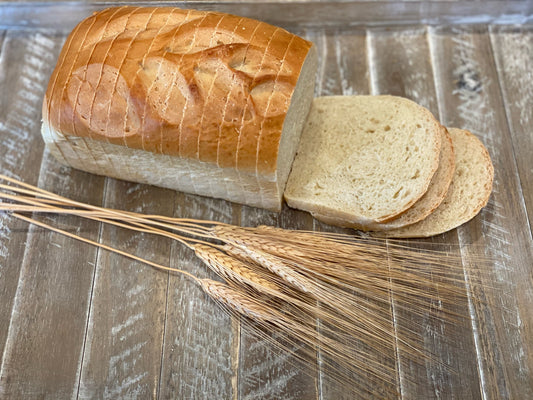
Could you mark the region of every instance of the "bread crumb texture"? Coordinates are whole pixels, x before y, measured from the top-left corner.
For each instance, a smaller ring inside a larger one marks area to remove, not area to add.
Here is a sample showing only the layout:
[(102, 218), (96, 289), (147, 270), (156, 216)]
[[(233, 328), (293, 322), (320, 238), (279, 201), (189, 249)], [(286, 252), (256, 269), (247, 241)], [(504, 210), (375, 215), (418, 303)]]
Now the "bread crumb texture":
[(391, 96), (329, 96), (315, 99), (303, 133), (300, 145), (285, 192), (285, 198), (290, 206), (308, 211), (319, 217), (338, 219), (357, 226), (387, 221), (402, 213), (415, 203), (426, 192), (439, 163), (442, 127), (428, 110), (407, 99)]
[(475, 217), (488, 202), (492, 188), (494, 176), (494, 168), (487, 150), (480, 140), (468, 131), (451, 127), (449, 131), (454, 145), (456, 161), (455, 173), (445, 198), (439, 207), (425, 219), (412, 225), (380, 234), (385, 236), (402, 238), (413, 237), (426, 237), (436, 235), (454, 229)]

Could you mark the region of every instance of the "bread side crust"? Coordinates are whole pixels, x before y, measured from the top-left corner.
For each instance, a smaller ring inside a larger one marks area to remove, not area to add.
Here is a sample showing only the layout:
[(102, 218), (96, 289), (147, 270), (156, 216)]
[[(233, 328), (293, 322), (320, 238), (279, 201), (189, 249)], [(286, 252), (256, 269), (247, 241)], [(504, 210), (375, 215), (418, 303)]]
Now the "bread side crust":
[[(257, 177), (254, 173), (240, 173), (232, 168), (221, 168), (214, 164), (179, 157), (153, 153), (83, 137), (74, 138), (62, 135), (44, 122), (42, 126), (42, 135), (50, 152), (63, 164), (95, 174), (163, 187), (184, 192), (228, 200), (274, 211), (280, 211), (281, 195), (275, 175)], [(261, 193), (258, 189), (259, 184), (262, 189)]]

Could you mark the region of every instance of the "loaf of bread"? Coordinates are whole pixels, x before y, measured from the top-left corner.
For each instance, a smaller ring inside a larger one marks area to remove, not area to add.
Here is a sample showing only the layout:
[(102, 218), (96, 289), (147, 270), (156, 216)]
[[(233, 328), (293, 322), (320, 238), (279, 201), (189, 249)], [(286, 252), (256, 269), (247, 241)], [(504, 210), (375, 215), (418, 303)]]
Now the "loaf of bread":
[(42, 135), (52, 154), (65, 164), (93, 173), (160, 186), (279, 211), (285, 185), (313, 95), (316, 70), (316, 51), (311, 43), (282, 29), (258, 21), (227, 14), (169, 8), (149, 8), (125, 6), (103, 10), (82, 21), (68, 37), (50, 80), (43, 106)]
[(391, 96), (328, 96), (315, 99), (306, 125), (285, 193), (285, 198), (289, 206), (310, 212), (318, 219), (337, 225), (361, 228), (387, 222), (405, 212), (426, 193), (439, 164), (441, 137), (444, 129), (428, 110), (407, 99)]

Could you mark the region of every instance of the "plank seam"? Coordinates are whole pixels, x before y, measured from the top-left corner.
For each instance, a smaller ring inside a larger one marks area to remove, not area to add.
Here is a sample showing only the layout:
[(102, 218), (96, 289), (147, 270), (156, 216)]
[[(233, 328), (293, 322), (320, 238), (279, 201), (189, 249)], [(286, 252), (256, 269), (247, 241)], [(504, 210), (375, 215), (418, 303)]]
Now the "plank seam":
[[(157, 385), (157, 392), (155, 397), (159, 399), (161, 395), (161, 388), (162, 384), (165, 355), (167, 329), (168, 309), (169, 300), (170, 292), (170, 273), (167, 273), (167, 284), (165, 300), (165, 308), (163, 320), (163, 326), (161, 342), (161, 352), (159, 373), (159, 377)], [(169, 266), (172, 253), (172, 248), (169, 253)]]
[[(77, 375), (78, 381), (75, 398), (79, 400), (81, 386), (83, 378), (84, 362), (85, 363), (87, 343), (89, 336), (89, 327), (93, 312), (93, 305), (94, 291), (96, 283), (96, 278), (98, 267), (100, 263), (102, 253), (100, 248), (97, 248), (95, 254), (93, 272), (90, 295), (87, 311), (87, 315), (84, 335), (82, 345), (80, 362), (79, 362)], [(105, 179), (102, 196), (102, 203), (105, 204), (105, 200), (107, 196), (109, 178), (103, 178)], [(99, 223), (99, 228), (97, 238), (98, 242), (102, 243), (103, 229), (104, 227), (102, 223)]]
[[(482, 357), (482, 351), (480, 341), (479, 329), (477, 323), (474, 306), (472, 300), (472, 290), (469, 283), (468, 276), (465, 265), (462, 242), (457, 231), (453, 234), (457, 236), (461, 258), (461, 263), (463, 267), (463, 273), (465, 280), (465, 284), (467, 296), (468, 307), (470, 320), (471, 320), (472, 332), (476, 356), (476, 362), (479, 379), (481, 397), (485, 400), (488, 399), (486, 378), (484, 372), (484, 365)], [(434, 27), (428, 27), (428, 45), (433, 73), (434, 82), (437, 100), (437, 107), (439, 115), (442, 118), (443, 113), (441, 97), (442, 93), (442, 89), (438, 77), (439, 73), (438, 68), (438, 61), (436, 57), (436, 53), (434, 41), (436, 33)]]

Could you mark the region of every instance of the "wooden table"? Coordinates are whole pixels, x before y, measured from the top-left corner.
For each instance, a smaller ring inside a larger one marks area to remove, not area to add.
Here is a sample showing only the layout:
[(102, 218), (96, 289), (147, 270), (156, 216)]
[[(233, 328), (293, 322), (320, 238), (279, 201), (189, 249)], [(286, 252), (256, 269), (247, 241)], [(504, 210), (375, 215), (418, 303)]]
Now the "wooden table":
[[(530, 2), (525, 2), (525, 18), (513, 17), (510, 22), (527, 21), (518, 25), (505, 25), (493, 9), (484, 10), (481, 2), (468, 18), (478, 23), (488, 14), (490, 24), (456, 24), (437, 18), (428, 25), (418, 23), (396, 26), (375, 24), (351, 26), (332, 20), (355, 10), (355, 5), (313, 24), (303, 19), (287, 28), (317, 43), (320, 58), (316, 95), (386, 93), (408, 97), (430, 109), (445, 125), (467, 128), (479, 136), (488, 148), (495, 166), (494, 190), (488, 206), (472, 221), (459, 228), (424, 242), (450, 245), (462, 257), (467, 275), (478, 252), (488, 257), (494, 291), (473, 285), (469, 291), (485, 296), (485, 305), (459, 304), (457, 308), (474, 319), (464, 327), (415, 320), (426, 347), (452, 367), (452, 371), (436, 361), (420, 366), (408, 364), (400, 354), (396, 362), (401, 399), (533, 399), (533, 243), (531, 229), (533, 210), (533, 31)], [(269, 344), (253, 338), (241, 329), (239, 322), (226, 315), (190, 281), (22, 222), (0, 213), (0, 399), (126, 398), (229, 399), (341, 399), (344, 394), (322, 387), (328, 376), (309, 376), (293, 367), (289, 356), (274, 352)], [(268, 224), (290, 228), (326, 229), (306, 214), (285, 209), (279, 214), (148, 186), (108, 179), (63, 167), (47, 153), (40, 136), (41, 100), (66, 33), (64, 29), (94, 6), (77, 10), (70, 4), (69, 14), (54, 16), (58, 8), (24, 6), (14, 11), (3, 3), (0, 13), (4, 29), (0, 31), (0, 172), (78, 200), (114, 208), (251, 225)], [(163, 264), (188, 270), (202, 277), (211, 275), (189, 251), (172, 242), (68, 217), (39, 217), (89, 238), (123, 248)], [(31, 15), (21, 27), (10, 15)], [(261, 7), (276, 15), (276, 4)], [(401, 7), (397, 13), (391, 22), (401, 22)], [(35, 21), (40, 12), (50, 17)], [(241, 10), (253, 15), (253, 6)], [(240, 11), (236, 3), (225, 7)], [(413, 374), (416, 381), (401, 378)]]

